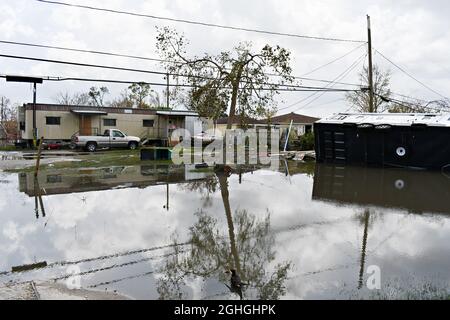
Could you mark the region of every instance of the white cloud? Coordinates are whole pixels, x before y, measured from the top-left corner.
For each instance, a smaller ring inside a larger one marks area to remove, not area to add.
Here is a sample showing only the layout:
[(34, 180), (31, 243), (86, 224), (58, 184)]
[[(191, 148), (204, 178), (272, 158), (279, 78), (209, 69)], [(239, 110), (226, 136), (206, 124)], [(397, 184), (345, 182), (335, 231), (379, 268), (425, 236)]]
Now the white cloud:
[[(275, 0), (259, 1), (133, 1), (116, 0), (112, 1), (96, 1), (96, 6), (133, 11), (161, 16), (284, 32), (366, 40), (366, 13), (372, 16), (374, 46), (433, 88), (445, 95), (450, 83), (450, 65), (446, 55), (449, 50), (450, 22), (444, 13), (450, 6), (446, 1), (425, 2), (416, 0), (390, 1), (304, 1), (288, 0), (281, 3)], [(1, 26), (5, 39), (148, 56), (155, 56), (155, 26), (170, 25), (185, 33), (190, 40), (189, 51), (196, 55), (205, 52), (216, 53), (223, 50), (229, 50), (240, 41), (251, 40), (257, 49), (266, 43), (281, 45), (291, 50), (295, 75), (300, 75), (349, 51), (355, 44), (307, 40), (197, 26), (52, 5), (21, 0), (0, 4)], [(0, 59), (0, 72), (44, 75), (79, 76), (161, 81), (158, 77), (140, 74), (39, 63)], [(18, 47), (2, 44), (0, 48), (1, 52), (60, 59), (152, 69), (159, 68), (157, 64), (143, 61), (41, 49)], [(387, 63), (379, 56), (374, 55), (375, 62), (393, 71), (392, 90), (430, 100), (440, 98), (412, 80)], [(322, 104), (344, 96), (340, 93), (327, 93), (306, 107), (302, 103), (287, 110), (322, 116), (349, 108), (344, 101)], [(86, 91), (90, 83), (46, 83), (39, 88), (38, 97), (41, 102), (52, 102), (58, 91)], [(359, 56), (364, 52), (362, 48), (355, 53), (340, 61), (310, 75), (315, 78), (332, 79), (341, 73)], [(1, 84), (0, 93), (19, 103), (27, 102), (30, 96), (26, 87)], [(280, 108), (305, 98), (308, 93), (285, 93), (280, 98)], [(342, 81), (356, 82), (361, 65)], [(123, 86), (111, 85), (112, 96), (117, 95)], [(321, 85), (321, 83), (304, 81), (308, 85)], [(88, 1), (76, 1), (81, 4), (93, 4)]]

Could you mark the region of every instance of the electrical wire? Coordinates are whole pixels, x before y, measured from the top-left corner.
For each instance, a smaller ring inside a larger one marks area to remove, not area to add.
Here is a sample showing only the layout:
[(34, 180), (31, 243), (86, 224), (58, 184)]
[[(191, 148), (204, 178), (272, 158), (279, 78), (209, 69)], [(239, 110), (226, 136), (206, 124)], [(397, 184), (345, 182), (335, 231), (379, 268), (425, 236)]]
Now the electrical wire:
[[(50, 63), (69, 65), (85, 67), (106, 69), (122, 71), (142, 73), (160, 75), (167, 76), (193, 78), (207, 80), (215, 80), (217, 79), (208, 77), (196, 75), (186, 75), (182, 74), (172, 73), (150, 70), (131, 68), (120, 67), (114, 66), (84, 63), (60, 60), (38, 58), (25, 56), (11, 55), (0, 54), (0, 57), (13, 59), (26, 60), (36, 61)], [(284, 84), (268, 83), (260, 83), (266, 85), (274, 85), (293, 88), (312, 89), (324, 89), (318, 87), (304, 86)]]
[[(360, 58), (337, 78), (338, 79), (342, 79), (346, 77), (363, 59), (368, 55), (366, 54)], [(292, 112), (294, 112), (311, 105), (312, 103), (313, 102), (319, 99), (325, 92), (322, 93), (318, 95), (307, 103), (306, 104), (299, 107)], [(336, 84), (330, 84), (326, 87), (332, 87)], [(317, 92), (311, 95), (312, 96), (317, 94), (317, 93)]]
[[(342, 73), (337, 76), (331, 83), (326, 86), (327, 88), (331, 86), (331, 87), (335, 85), (334, 81), (337, 81), (344, 77), (356, 67), (359, 62), (368, 54), (364, 54), (361, 56), (356, 60)], [(288, 106), (284, 107), (278, 109), (278, 111), (288, 109), (298, 104), (303, 102), (316, 95), (318, 93), (314, 93), (310, 95)], [(316, 100), (318, 99), (312, 99), (308, 104)], [(300, 109), (300, 108), (297, 109), (293, 111), (294, 112)]]
[(362, 44), (354, 48), (350, 51), (343, 55), (337, 58), (336, 58), (329, 62), (325, 64), (315, 68), (312, 70), (302, 75), (302, 76), (306, 76), (315, 72), (336, 62), (339, 61), (348, 56), (355, 51), (364, 46), (365, 46), (365, 43)]
[(66, 2), (62, 2), (43, 0), (37, 0), (35, 1), (48, 4), (79, 8), (98, 11), (132, 16), (160, 20), (197, 25), (206, 27), (210, 27), (255, 33), (298, 38), (329, 41), (358, 43), (365, 43), (366, 41), (351, 39), (346, 39), (330, 37), (325, 37), (302, 35), (290, 33), (285, 33), (265, 30), (223, 25), (203, 22), (184, 19), (171, 18), (128, 11), (110, 9), (84, 5), (74, 4)]
[(32, 47), (42, 48), (76, 52), (103, 55), (118, 57), (130, 58), (135, 59), (152, 61), (159, 62), (165, 62), (178, 63), (178, 62), (149, 57), (125, 54), (94, 50), (91, 50), (75, 48), (56, 46), (41, 44), (21, 42), (14, 41), (0, 40), (0, 43), (4, 44), (13, 45)]
[(388, 58), (378, 50), (374, 49), (377, 53), (387, 61), (393, 65), (402, 72), (409, 77), (430, 91), (443, 98), (447, 100), (449, 100), (450, 99), (446, 97), (419, 80), (411, 74), (397, 64), (392, 61), (392, 60)]
[[(166, 60), (157, 58), (140, 56), (120, 53), (111, 52), (95, 50), (91, 50), (83, 49), (49, 45), (14, 41), (0, 40), (0, 43), (9, 45), (13, 45), (33, 47), (50, 49), (76, 52), (94, 54), (102, 55), (135, 59), (153, 61), (163, 63), (183, 64), (185, 62)], [(315, 82), (319, 82), (328, 83), (333, 82), (330, 80), (318, 79), (301, 76), (293, 76), (294, 79), (310, 81)], [(342, 85), (355, 86), (360, 86), (357, 84), (341, 82), (335, 82)], [(271, 73), (267, 73), (266, 75), (271, 76), (280, 77), (280, 75)], [(362, 45), (352, 50), (352, 51), (360, 47), (365, 44)], [(316, 69), (318, 69), (325, 66), (322, 66)]]
[[(127, 80), (105, 79), (90, 78), (68, 77), (44, 77), (43, 80), (52, 82), (69, 81), (94, 82), (106, 83), (123, 84), (146, 84), (151, 86), (170, 87), (194, 88), (198, 88), (201, 86), (197, 86), (188, 84), (159, 83), (155, 82), (137, 81)], [(360, 90), (339, 88), (333, 89), (329, 89), (321, 87), (315, 87), (293, 86), (283, 87), (286, 86), (281, 84), (279, 88), (275, 88), (261, 87), (256, 90), (261, 91), (298, 92), (320, 92), (324, 91), (331, 92), (354, 92)], [(0, 75), (0, 78), (7, 78), (7, 75)], [(227, 89), (227, 87), (223, 87), (223, 89)]]

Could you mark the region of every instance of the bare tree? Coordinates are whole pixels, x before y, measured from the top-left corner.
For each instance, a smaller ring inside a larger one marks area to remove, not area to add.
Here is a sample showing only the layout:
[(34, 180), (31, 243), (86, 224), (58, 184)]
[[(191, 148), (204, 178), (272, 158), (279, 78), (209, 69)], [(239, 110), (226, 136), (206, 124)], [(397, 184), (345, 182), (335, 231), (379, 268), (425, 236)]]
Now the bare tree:
[[(373, 68), (373, 88), (374, 93), (373, 110), (371, 110), (370, 104), (369, 91), (360, 91), (350, 92), (346, 94), (346, 98), (349, 103), (356, 108), (357, 112), (383, 112), (387, 110), (389, 106), (389, 102), (388, 100), (391, 94), (390, 87), (390, 78), (391, 74), (389, 70), (385, 71), (381, 70), (376, 64)], [(361, 83), (369, 87), (369, 72), (367, 67), (364, 67), (362, 72), (358, 75)]]
[[(266, 110), (275, 108), (274, 97), (278, 92), (280, 86), (287, 83), (292, 83), (295, 79), (291, 76), (290, 57), (290, 52), (278, 46), (274, 47), (267, 45), (257, 52), (253, 50), (250, 42), (241, 43), (231, 51), (224, 51), (216, 55), (204, 54), (200, 57), (187, 57), (186, 48), (188, 42), (184, 36), (169, 28), (158, 29), (157, 44), (157, 49), (161, 57), (167, 62), (163, 63), (169, 73), (182, 76), (173, 76), (176, 82), (191, 85), (193, 89), (189, 95), (189, 107), (198, 111), (201, 116), (215, 116), (222, 113), (229, 105), (229, 116), (227, 128), (231, 128), (233, 118), (237, 115), (258, 117)], [(271, 73), (277, 76), (273, 83), (269, 77)]]
[(119, 97), (112, 100), (110, 104), (111, 107), (118, 108), (132, 108), (133, 106), (133, 102), (130, 100), (128, 90), (126, 89), (120, 93)]
[(58, 104), (67, 105), (91, 105), (90, 98), (88, 93), (76, 93), (72, 95), (71, 95), (67, 92), (59, 92), (56, 98), (55, 99)]
[(0, 127), (0, 135), (2, 139), (9, 140), (13, 140), (17, 139), (18, 133), (18, 124), (17, 113), (18, 105), (12, 105), (10, 101), (7, 97), (2, 96), (0, 99), (0, 114), (1, 118)]
[(109, 94), (109, 90), (108, 88), (103, 86), (99, 88), (95, 87), (91, 87), (89, 93), (88, 93), (90, 100), (90, 104), (99, 107), (104, 107), (104, 95)]
[(421, 101), (414, 99), (409, 98), (405, 98), (401, 101), (393, 101), (389, 108), (389, 112), (394, 113), (431, 113), (448, 112), (450, 108), (450, 104), (448, 100), (435, 100), (427, 102)]
[(0, 98), (0, 115), (1, 123), (2, 123), (7, 120), (7, 116), (6, 115), (8, 110), (10, 106), (10, 99), (7, 98), (3, 96), (1, 97)]

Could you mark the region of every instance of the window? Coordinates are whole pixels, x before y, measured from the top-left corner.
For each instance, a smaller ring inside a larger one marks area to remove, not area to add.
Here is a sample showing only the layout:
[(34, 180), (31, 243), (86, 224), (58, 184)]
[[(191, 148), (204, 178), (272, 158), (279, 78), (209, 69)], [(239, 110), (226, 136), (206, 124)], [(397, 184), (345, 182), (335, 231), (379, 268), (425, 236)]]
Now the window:
[(48, 116), (50, 117), (46, 117), (46, 125), (60, 125), (60, 117), (54, 117)]
[(152, 119), (144, 119), (143, 122), (143, 127), (153, 127), (154, 125), (154, 120)]
[(122, 137), (123, 139), (124, 136), (121, 132), (117, 131), (113, 131), (113, 137)]
[(103, 125), (106, 126), (116, 126), (116, 119), (103, 119)]
[(305, 133), (308, 133), (312, 131), (312, 125), (305, 125)]
[(47, 175), (47, 183), (61, 183), (62, 181), (62, 176), (60, 175)]
[(20, 129), (21, 131), (25, 131), (25, 122), (20, 122), (19, 127), (20, 125)]

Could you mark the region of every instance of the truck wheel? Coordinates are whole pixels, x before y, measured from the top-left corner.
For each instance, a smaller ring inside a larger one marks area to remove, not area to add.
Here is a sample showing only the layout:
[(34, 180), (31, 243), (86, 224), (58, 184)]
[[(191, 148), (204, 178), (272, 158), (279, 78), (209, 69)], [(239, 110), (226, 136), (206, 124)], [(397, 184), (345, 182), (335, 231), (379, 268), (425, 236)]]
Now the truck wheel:
[(86, 149), (90, 152), (95, 152), (97, 147), (96, 143), (92, 142), (88, 142), (86, 145)]
[(135, 150), (138, 146), (139, 145), (135, 142), (130, 142), (129, 145), (129, 149), (131, 150)]

